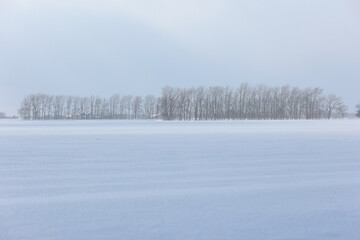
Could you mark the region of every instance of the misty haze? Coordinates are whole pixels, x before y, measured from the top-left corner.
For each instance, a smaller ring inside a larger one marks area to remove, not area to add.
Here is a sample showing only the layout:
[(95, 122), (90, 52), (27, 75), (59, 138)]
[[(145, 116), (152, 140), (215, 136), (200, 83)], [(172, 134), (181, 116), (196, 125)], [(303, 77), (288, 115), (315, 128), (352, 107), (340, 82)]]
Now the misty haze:
[(247, 239), (254, 240), (274, 239), (345, 240), (360, 239), (360, 27), (360, 4), (354, 0), (285, 1), (181, 0), (168, 1), (154, 0), (107, 0), (103, 1), (67, 0), (13, 0), (0, 2), (0, 240), (83, 240), (178, 239), (209, 240)]

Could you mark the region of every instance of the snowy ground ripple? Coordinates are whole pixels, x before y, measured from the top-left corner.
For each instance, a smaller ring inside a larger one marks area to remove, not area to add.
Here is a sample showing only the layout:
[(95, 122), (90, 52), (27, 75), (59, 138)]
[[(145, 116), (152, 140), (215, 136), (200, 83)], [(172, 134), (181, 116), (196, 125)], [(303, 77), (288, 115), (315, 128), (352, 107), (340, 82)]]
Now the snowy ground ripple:
[(174, 239), (185, 240), (220, 239), (268, 240), (275, 239), (334, 239), (353, 240), (360, 239), (360, 121), (354, 120), (324, 121), (261, 121), (195, 122), (129, 121), (31, 121), (5, 120), (0, 122), (0, 240), (81, 240)]

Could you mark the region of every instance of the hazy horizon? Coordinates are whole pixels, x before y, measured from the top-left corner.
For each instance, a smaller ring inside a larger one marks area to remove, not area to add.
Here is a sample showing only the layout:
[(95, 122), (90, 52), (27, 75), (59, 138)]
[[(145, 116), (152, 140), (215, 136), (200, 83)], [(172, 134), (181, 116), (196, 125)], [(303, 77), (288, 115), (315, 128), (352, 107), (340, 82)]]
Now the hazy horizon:
[(264, 84), (275, 86), (288, 85), (302, 87), (318, 87), (342, 97), (350, 112), (354, 112), (354, 105), (360, 102), (358, 91), (360, 87), (360, 30), (358, 26), (360, 22), (360, 4), (356, 1), (347, 0), (313, 1), (308, 0), (294, 2), (284, 1), (214, 1), (194, 0), (170, 1), (101, 1), (67, 0), (61, 1), (27, 0), (0, 1), (0, 112), (5, 112), (9, 115), (14, 115), (23, 97), (28, 94), (41, 92), (43, 93), (87, 96), (92, 94), (107, 97), (115, 93), (139, 95), (151, 94), (158, 95), (165, 85), (184, 87), (209, 86), (215, 85), (236, 87), (244, 81), (253, 85)]

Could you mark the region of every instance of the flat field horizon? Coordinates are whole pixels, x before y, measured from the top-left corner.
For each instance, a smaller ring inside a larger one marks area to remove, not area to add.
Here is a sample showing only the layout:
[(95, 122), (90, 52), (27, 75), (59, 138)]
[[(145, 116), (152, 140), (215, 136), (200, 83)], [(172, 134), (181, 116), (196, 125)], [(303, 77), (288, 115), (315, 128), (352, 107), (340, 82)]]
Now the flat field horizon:
[(74, 120), (38, 121), (0, 120), (0, 239), (9, 240), (51, 240), (180, 239), (253, 239), (307, 239), (312, 240), (329, 239), (346, 240), (360, 239), (360, 121), (356, 119), (337, 120), (299, 120), (193, 121), (189, 122), (179, 121)]

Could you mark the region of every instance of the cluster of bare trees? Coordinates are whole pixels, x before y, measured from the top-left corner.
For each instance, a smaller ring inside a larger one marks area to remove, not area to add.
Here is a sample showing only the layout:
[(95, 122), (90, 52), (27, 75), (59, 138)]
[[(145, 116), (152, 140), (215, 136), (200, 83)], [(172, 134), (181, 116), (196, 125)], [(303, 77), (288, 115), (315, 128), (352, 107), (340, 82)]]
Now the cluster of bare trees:
[(264, 85), (260, 85), (253, 87), (245, 83), (236, 89), (225, 87), (214, 87), (182, 88), (165, 87), (162, 91), (161, 104), (163, 120), (220, 120), (253, 119), (311, 119), (334, 118), (343, 118), (347, 109), (340, 98), (333, 94), (328, 95), (324, 95), (322, 89), (318, 88), (312, 88), (300, 89), (296, 87), (291, 87), (287, 85), (280, 87), (272, 87)]
[(22, 102), (19, 110), (19, 114), (22, 119), (31, 119), (35, 120), (44, 119), (140, 119), (155, 118), (160, 115), (160, 103), (159, 99), (152, 95), (147, 95), (146, 97), (126, 95), (123, 96), (116, 94), (107, 99), (96, 96), (85, 97), (41, 94), (32, 94), (25, 97)]
[(325, 95), (321, 88), (310, 88), (302, 89), (286, 85), (281, 87), (272, 87), (265, 85), (251, 86), (245, 82), (235, 89), (227, 87), (176, 88), (167, 86), (162, 89), (162, 94), (159, 98), (149, 94), (146, 97), (116, 94), (107, 99), (95, 96), (85, 97), (39, 94), (28, 95), (23, 99), (19, 111), (20, 117), (24, 119), (142, 119), (161, 118), (165, 120), (230, 120), (253, 119), (307, 119), (340, 118), (344, 117), (347, 108), (340, 97), (333, 94)]

